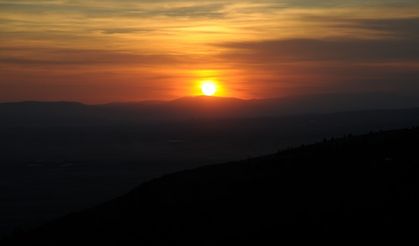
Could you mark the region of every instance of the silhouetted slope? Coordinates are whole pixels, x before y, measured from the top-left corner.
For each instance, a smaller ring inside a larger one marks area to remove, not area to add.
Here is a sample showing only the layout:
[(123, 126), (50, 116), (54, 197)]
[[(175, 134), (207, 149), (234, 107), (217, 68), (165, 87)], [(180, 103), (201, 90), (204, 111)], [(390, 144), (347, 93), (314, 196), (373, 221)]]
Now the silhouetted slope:
[(419, 128), (385, 132), (356, 137), (349, 137), (284, 151), (268, 156), (181, 172), (163, 177), (144, 184), (124, 196), (92, 209), (70, 215), (29, 233), (16, 236), (12, 242), (24, 245), (71, 245), (88, 242), (97, 245), (209, 245), (253, 243), (263, 245), (271, 240), (278, 243), (321, 240), (325, 242), (337, 238), (336, 244), (368, 238), (373, 241), (414, 239), (418, 229), (418, 212)]

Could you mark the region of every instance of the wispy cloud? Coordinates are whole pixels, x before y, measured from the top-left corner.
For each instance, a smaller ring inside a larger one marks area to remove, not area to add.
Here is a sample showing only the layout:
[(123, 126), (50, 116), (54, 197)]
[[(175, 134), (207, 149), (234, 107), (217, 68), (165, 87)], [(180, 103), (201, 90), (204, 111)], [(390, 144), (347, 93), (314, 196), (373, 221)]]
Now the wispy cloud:
[(149, 65), (155, 65), (159, 66), (168, 64), (173, 65), (181, 60), (181, 55), (175, 55), (141, 54), (124, 51), (115, 51), (95, 49), (68, 49), (46, 48), (31, 48), (27, 47), (23, 48), (19, 47), (0, 47), (0, 51), (3, 50), (4, 55), (0, 57), (0, 63), (6, 64), (25, 65), (50, 65), (48, 66), (83, 65), (93, 66), (102, 65), (113, 65), (117, 66), (132, 65), (140, 65), (144, 66)]
[[(113, 89), (121, 84), (134, 84), (148, 93), (155, 91), (154, 97), (167, 96), (159, 86), (170, 84), (170, 88), (182, 87), (194, 79), (187, 74), (194, 70), (213, 70), (234, 71), (233, 75), (219, 74), (231, 90), (245, 92), (252, 96), (267, 96), (277, 88), (283, 92), (292, 88), (326, 90), (349, 88), (361, 90), (389, 87), (405, 89), (418, 77), (419, 49), (419, 2), (415, 0), (261, 0), (257, 1), (215, 0), (211, 1), (173, 0), (91, 0), (0, 0), (0, 88), (24, 82), (26, 87), (31, 83), (48, 83), (52, 86), (62, 75), (67, 84), (85, 88), (95, 81), (94, 89), (100, 84), (97, 80), (105, 80)], [(109, 71), (113, 76), (102, 75)], [(109, 91), (109, 100), (113, 100)]]

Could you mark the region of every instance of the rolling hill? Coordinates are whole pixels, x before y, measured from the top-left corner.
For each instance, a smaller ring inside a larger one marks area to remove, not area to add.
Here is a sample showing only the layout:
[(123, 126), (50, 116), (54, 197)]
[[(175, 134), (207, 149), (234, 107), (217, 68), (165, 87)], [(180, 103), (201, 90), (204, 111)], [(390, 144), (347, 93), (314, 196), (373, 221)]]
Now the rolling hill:
[(147, 125), (159, 123), (165, 123), (207, 119), (235, 119), (269, 117), (282, 117), (292, 115), (319, 114), (352, 111), (360, 111), (382, 109), (394, 109), (419, 107), (419, 98), (413, 96), (392, 94), (369, 93), (365, 94), (340, 94), (306, 95), (284, 98), (261, 99), (247, 100), (232, 98), (198, 96), (199, 97), (186, 97), (168, 101), (147, 101), (124, 103), (116, 103), (89, 105), (76, 102), (28, 102), (0, 103), (0, 127), (33, 126), (98, 126), (121, 125)]

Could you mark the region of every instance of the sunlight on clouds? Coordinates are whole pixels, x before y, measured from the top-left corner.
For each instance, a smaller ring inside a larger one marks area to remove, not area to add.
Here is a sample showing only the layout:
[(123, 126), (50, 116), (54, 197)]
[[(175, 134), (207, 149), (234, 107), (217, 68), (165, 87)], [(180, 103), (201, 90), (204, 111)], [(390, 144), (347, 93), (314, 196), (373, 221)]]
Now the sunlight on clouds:
[[(219, 71), (205, 77), (221, 79), (227, 86), (230, 92), (238, 96), (264, 96), (263, 91), (271, 91), (270, 87), (261, 82), (256, 86), (253, 81), (272, 81), (277, 77), (278, 88), (290, 88), (297, 84), (301, 73), (307, 65), (302, 63), (294, 64), (290, 70), (283, 70), (293, 58), (295, 63), (300, 54), (277, 53), (264, 50), (267, 41), (291, 40), (294, 44), (303, 44), (293, 40), (370, 40), (374, 41), (409, 38), (407, 32), (414, 31), (404, 26), (416, 25), (415, 19), (419, 17), (419, 4), (415, 1), (357, 1), (328, 1), (286, 0), (236, 1), (228, 0), (200, 1), (151, 0), (141, 1), (128, 0), (82, 1), (71, 0), (19, 1), (0, 1), (0, 30), (1, 40), (0, 67), (23, 73), (29, 80), (36, 71), (56, 69), (64, 74), (69, 68), (81, 71), (75, 86), (89, 86), (90, 77), (83, 80), (83, 74), (103, 70), (112, 71), (116, 88), (122, 79), (127, 84), (137, 84), (148, 88), (154, 84), (156, 88), (146, 95), (132, 94), (128, 97), (145, 97), (160, 98), (182, 96), (193, 81), (202, 77), (195, 71)], [(253, 42), (253, 46), (239, 49), (225, 44), (241, 43), (246, 45)], [(307, 54), (310, 41), (297, 49), (302, 54)], [(174, 89), (166, 93), (157, 87), (165, 83)], [(49, 80), (54, 79), (36, 72), (37, 80)], [(7, 80), (19, 81), (16, 76), (7, 72)], [(319, 74), (311, 77), (319, 81), (323, 75)], [(414, 20), (411, 24), (402, 20)], [(392, 54), (399, 60), (400, 55)], [(390, 25), (398, 25), (392, 30)]]

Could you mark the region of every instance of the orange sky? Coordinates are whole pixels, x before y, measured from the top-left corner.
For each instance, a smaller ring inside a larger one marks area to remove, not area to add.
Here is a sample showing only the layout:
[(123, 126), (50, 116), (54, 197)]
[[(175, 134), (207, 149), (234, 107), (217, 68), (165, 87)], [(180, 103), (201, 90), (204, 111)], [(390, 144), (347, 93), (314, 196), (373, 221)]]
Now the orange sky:
[(135, 101), (151, 99), (168, 99), (199, 94), (198, 81), (210, 79), (216, 80), (220, 86), (219, 96), (250, 98), (277, 97), (308, 93), (387, 91), (419, 91), (419, 2), (412, 0), (374, 0), (370, 1), (352, 0), (343, 1), (279, 0), (244, 1), (222, 0), (205, 1), (145, 0), (95, 0), (91, 1), (63, 0), (0, 0), (0, 101), (41, 100), (59, 100), (98, 103), (117, 101)]

